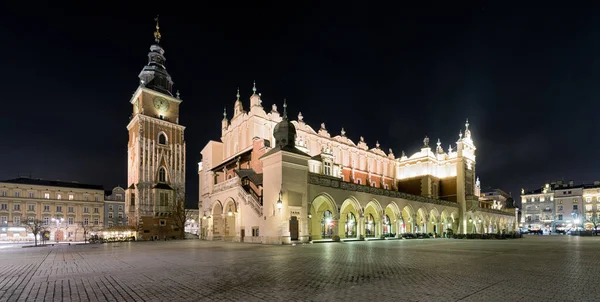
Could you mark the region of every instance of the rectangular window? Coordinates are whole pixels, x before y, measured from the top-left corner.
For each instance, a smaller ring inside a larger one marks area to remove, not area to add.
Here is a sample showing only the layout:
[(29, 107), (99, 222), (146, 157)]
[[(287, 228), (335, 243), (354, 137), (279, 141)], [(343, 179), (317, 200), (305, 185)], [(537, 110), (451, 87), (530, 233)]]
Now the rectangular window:
[(15, 197), (20, 197), (20, 191), (15, 191)]
[(113, 212), (108, 212), (108, 218), (112, 219), (113, 217)]
[(98, 225), (99, 223), (99, 219), (98, 218), (94, 218), (94, 225)]
[(108, 221), (108, 227), (112, 227), (113, 226), (113, 222), (112, 221)]
[(558, 220), (562, 220), (561, 221), (563, 220), (563, 215), (561, 214), (558, 215)]
[(74, 218), (72, 217), (68, 217), (68, 221), (67, 219), (69, 225), (73, 225), (74, 223)]
[(576, 205), (573, 205), (573, 210), (578, 210), (578, 205), (574, 204)]
[(166, 221), (164, 219), (160, 219), (160, 223), (159, 221), (160, 226), (165, 226), (166, 225)]
[(29, 204), (28, 207), (28, 211), (33, 212), (35, 212), (35, 205), (31, 204)]
[(119, 195), (116, 195), (116, 200), (123, 200), (123, 196), (121, 194), (117, 194)]
[(113, 211), (113, 205), (109, 205), (108, 207), (108, 211)]
[(7, 192), (5, 191), (1, 191), (1, 195), (2, 197), (6, 197), (7, 196)]
[(94, 199), (95, 201), (99, 201), (99, 197), (97, 196), (95, 196)]
[(8, 210), (8, 204), (4, 203), (2, 204), (0, 204), (0, 210)]
[(13, 225), (16, 226), (21, 225), (21, 217), (19, 216), (14, 216), (13, 219)]
[(34, 198), (34, 192), (29, 192), (29, 198)]
[(73, 200), (74, 199), (74, 195), (73, 194), (69, 194), (68, 197), (69, 200)]
[(6, 216), (0, 216), (0, 224), (2, 225), (6, 225), (8, 222), (8, 217)]
[(44, 193), (44, 198), (46, 199), (50, 199), (50, 193)]
[(20, 204), (14, 204), (13, 206), (13, 210), (16, 211), (20, 211), (21, 207), (20, 209)]
[(332, 174), (332, 169), (331, 162), (324, 162), (324, 174), (327, 175), (331, 176)]
[(87, 195), (85, 195), (84, 198), (85, 201), (89, 201), (89, 196)]
[(577, 203), (578, 202), (577, 199), (573, 199), (573, 203)]
[(89, 208), (88, 207), (84, 207), (84, 211), (83, 212), (85, 213), (89, 213)]
[(50, 219), (49, 217), (44, 217), (43, 219), (44, 225), (49, 225)]
[(123, 206), (121, 205), (118, 206), (118, 211), (123, 211)]
[(563, 207), (564, 206), (561, 205), (557, 206), (557, 210), (560, 211), (564, 210), (563, 209)]
[(587, 203), (590, 203), (591, 201), (591, 197), (587, 197), (586, 200)]
[(61, 194), (57, 194), (57, 200), (61, 200), (62, 199), (62, 195)]
[(68, 208), (68, 212), (70, 213), (74, 213), (74, 207), (70, 206)]
[(28, 219), (28, 223), (31, 224), (34, 222), (35, 218), (34, 216), (29, 216)]
[(74, 237), (73, 236), (73, 232), (68, 232), (68, 238)]
[(49, 212), (50, 210), (50, 206), (48, 205), (44, 205), (44, 212)]
[(586, 211), (592, 211), (592, 205), (586, 205)]
[(159, 205), (162, 206), (167, 206), (168, 204), (168, 194), (164, 192), (160, 192), (159, 198), (160, 196)]
[(83, 224), (86, 225), (90, 224), (89, 223), (89, 218), (84, 218)]
[(123, 213), (121, 212), (118, 213), (118, 218), (121, 219), (123, 218)]
[(133, 206), (131, 207), (135, 206), (135, 194), (133, 193), (131, 193), (130, 204), (130, 206)]
[(97, 207), (94, 208), (94, 213), (99, 213), (99, 208)]
[(56, 212), (62, 212), (62, 206), (57, 206), (56, 208)]

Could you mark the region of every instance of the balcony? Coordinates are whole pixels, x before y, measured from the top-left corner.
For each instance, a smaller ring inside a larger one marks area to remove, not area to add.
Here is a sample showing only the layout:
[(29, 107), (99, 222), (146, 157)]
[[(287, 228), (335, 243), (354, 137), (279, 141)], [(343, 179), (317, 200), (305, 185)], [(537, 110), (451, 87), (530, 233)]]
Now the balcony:
[(213, 193), (224, 191), (237, 186), (240, 186), (241, 184), (239, 177), (238, 178), (237, 176), (230, 179), (220, 183), (214, 185), (213, 188)]

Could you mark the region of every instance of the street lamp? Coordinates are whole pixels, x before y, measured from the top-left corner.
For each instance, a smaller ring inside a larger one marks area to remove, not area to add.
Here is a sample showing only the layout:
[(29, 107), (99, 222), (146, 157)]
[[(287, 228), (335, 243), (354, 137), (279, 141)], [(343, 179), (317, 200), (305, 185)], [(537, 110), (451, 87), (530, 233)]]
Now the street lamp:
[(282, 208), (282, 190), (280, 190), (279, 195), (279, 197), (277, 201), (277, 208), (280, 209)]
[(233, 214), (231, 209), (231, 205), (229, 208), (228, 215), (229, 216), (231, 217)]
[(59, 230), (60, 232), (60, 227), (61, 223), (64, 221), (64, 218), (60, 217), (62, 218), (52, 218), (51, 220), (54, 222), (56, 222), (57, 230), (55, 233), (55, 239), (57, 243), (59, 241), (57, 237), (56, 239), (56, 236), (58, 232)]

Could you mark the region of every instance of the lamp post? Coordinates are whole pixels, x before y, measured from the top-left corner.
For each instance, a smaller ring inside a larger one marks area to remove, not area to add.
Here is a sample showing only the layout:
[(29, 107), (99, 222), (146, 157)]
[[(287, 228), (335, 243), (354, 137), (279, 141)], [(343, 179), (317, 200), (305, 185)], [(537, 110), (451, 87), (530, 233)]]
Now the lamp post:
[(282, 208), (282, 190), (280, 190), (279, 195), (279, 197), (277, 201), (277, 207), (280, 211)]
[(205, 213), (201, 221), (200, 230), (200, 239), (204, 239), (204, 230), (203, 226), (205, 221), (206, 221), (207, 217)]

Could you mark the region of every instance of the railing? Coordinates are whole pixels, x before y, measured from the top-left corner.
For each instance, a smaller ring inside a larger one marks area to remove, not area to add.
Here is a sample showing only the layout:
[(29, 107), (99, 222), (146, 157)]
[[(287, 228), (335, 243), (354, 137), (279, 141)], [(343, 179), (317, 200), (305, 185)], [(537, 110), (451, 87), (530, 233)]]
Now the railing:
[(220, 183), (214, 185), (213, 188), (213, 193), (219, 192), (232, 188), (236, 186), (240, 186), (241, 185), (239, 177), (238, 178), (237, 176), (230, 179)]
[(253, 209), (259, 216), (263, 216), (263, 210), (262, 205), (257, 198), (250, 194), (241, 186), (239, 186), (240, 190), (239, 189), (238, 196), (243, 200), (244, 200), (246, 205), (250, 205)]
[(502, 215), (510, 216), (514, 216), (514, 209), (511, 211), (513, 211), (512, 213), (507, 210), (507, 211), (502, 210), (494, 209), (478, 208), (477, 210), (484, 212), (485, 212)]
[(401, 192), (372, 187), (343, 181), (338, 178), (334, 178), (312, 173), (309, 173), (308, 179), (308, 183), (311, 184), (351, 191), (367, 193), (398, 198), (402, 198), (410, 200), (453, 207), (458, 207), (457, 203), (448, 201), (421, 196), (413, 195)]

